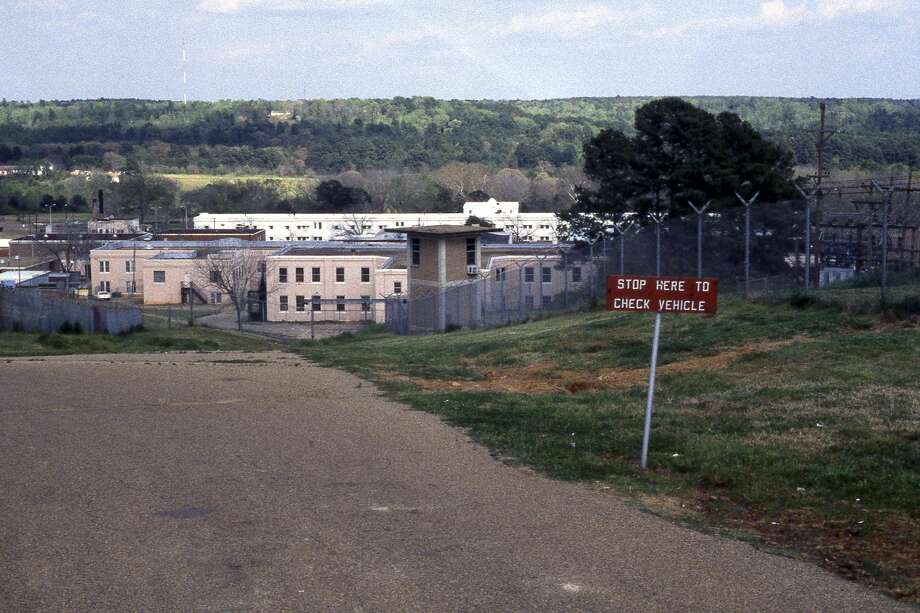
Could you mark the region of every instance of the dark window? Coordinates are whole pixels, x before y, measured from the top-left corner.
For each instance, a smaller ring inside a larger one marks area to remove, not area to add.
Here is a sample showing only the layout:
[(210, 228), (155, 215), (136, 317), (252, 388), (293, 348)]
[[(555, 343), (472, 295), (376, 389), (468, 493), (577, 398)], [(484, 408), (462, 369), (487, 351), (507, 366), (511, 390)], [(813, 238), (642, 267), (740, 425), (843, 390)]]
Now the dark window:
[(573, 282), (581, 282), (582, 278), (582, 271), (581, 267), (573, 267), (572, 272), (572, 278)]
[(370, 296), (364, 295), (365, 296), (361, 296), (362, 304), (362, 311), (367, 312), (370, 310)]
[(501, 267), (496, 269), (495, 274), (495, 282), (504, 282), (506, 278), (506, 267)]
[(395, 281), (394, 284), (394, 293), (399, 294), (403, 293), (402, 292), (402, 283), (399, 281)]
[(525, 282), (530, 283), (534, 282), (534, 267), (525, 267), (524, 272), (524, 278)]
[(525, 296), (525, 306), (528, 308), (532, 309), (534, 306), (534, 298), (532, 295), (529, 295)]
[(552, 271), (551, 267), (542, 267), (541, 271), (542, 277), (542, 283), (551, 283), (552, 279)]
[(361, 282), (364, 283), (369, 283), (370, 281), (370, 268), (366, 267), (362, 267), (361, 270)]
[(288, 271), (286, 267), (283, 267), (278, 269), (278, 279), (279, 283), (287, 283), (288, 279)]
[(321, 274), (320, 270), (322, 270), (318, 267), (313, 267), (312, 270), (312, 282), (317, 283), (321, 281)]
[(212, 283), (219, 283), (221, 280), (221, 272), (218, 270), (211, 270), (209, 273), (209, 281)]
[(411, 241), (411, 263), (414, 267), (420, 265), (420, 239), (414, 237)]
[(153, 283), (166, 283), (166, 271), (153, 271)]
[(476, 238), (467, 238), (466, 241), (466, 265), (476, 265)]
[(288, 297), (284, 295), (279, 297), (279, 311), (285, 312), (289, 310)]
[(305, 296), (297, 295), (296, 298), (296, 312), (305, 312)]
[(300, 267), (295, 268), (295, 281), (298, 283), (303, 283), (304, 281), (304, 268)]
[(316, 312), (321, 311), (321, 297), (318, 295), (313, 295), (311, 301), (311, 305), (312, 311)]
[(345, 282), (345, 269), (342, 267), (337, 267), (336, 270), (336, 281), (337, 283), (341, 283)]
[(542, 297), (542, 305), (545, 306), (550, 306), (552, 302), (552, 296), (546, 295)]
[(344, 312), (345, 310), (345, 297), (343, 296), (337, 296), (336, 299), (337, 301), (336, 306), (336, 310), (340, 312)]

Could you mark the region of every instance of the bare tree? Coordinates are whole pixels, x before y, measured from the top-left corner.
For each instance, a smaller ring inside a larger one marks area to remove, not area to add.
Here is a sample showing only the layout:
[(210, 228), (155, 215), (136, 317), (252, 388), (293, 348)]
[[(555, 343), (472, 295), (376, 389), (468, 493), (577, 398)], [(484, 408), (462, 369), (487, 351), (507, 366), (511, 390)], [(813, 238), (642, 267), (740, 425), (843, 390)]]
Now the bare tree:
[(498, 200), (519, 202), (527, 198), (530, 188), (530, 181), (524, 173), (516, 169), (504, 168), (487, 180), (485, 188), (487, 192)]
[[(249, 248), (238, 248), (238, 249), (204, 252), (200, 253), (195, 271), (201, 286), (208, 287), (227, 295), (236, 312), (238, 330), (242, 331), (242, 315), (248, 304), (251, 292), (257, 292), (265, 286), (266, 275), (271, 274), (267, 269), (267, 262), (261, 254)], [(189, 293), (188, 299), (193, 300), (194, 281), (190, 280), (188, 289)]]
[(433, 177), (436, 182), (451, 191), (456, 199), (464, 199), (468, 193), (484, 188), (488, 175), (488, 170), (483, 164), (475, 164), (455, 162), (446, 165), (435, 172)]
[(347, 238), (351, 238), (358, 237), (364, 234), (366, 225), (369, 227), (369, 217), (358, 213), (352, 213), (345, 216), (343, 227), (341, 234)]

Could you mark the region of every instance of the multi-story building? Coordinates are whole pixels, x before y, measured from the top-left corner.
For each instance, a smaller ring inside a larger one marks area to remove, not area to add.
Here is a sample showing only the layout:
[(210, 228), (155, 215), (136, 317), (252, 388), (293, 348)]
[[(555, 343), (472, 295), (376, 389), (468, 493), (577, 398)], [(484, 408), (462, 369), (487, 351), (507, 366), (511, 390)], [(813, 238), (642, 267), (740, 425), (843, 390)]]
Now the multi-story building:
[(501, 202), (491, 199), (485, 202), (465, 202), (462, 212), (450, 213), (375, 213), (265, 214), (261, 213), (247, 214), (240, 213), (222, 214), (201, 213), (194, 218), (195, 228), (216, 230), (255, 227), (265, 231), (265, 238), (270, 241), (325, 241), (356, 236), (372, 236), (389, 228), (397, 229), (415, 226), (464, 225), (471, 215), (493, 224), (493, 229), (509, 234), (515, 242), (554, 242), (558, 240), (556, 215), (550, 212), (521, 213), (519, 202)]
[[(92, 290), (141, 294), (145, 304), (184, 304), (189, 300), (227, 305), (229, 297), (209, 280), (208, 258), (245, 250), (258, 258), (260, 279), (250, 284), (254, 295), (247, 311), (269, 321), (384, 321), (385, 313), (384, 301), (402, 296), (413, 299), (436, 294), (454, 286), (475, 285), (472, 296), (493, 305), (515, 305), (530, 308), (565, 302), (567, 294), (585, 283), (589, 275), (581, 266), (562, 266), (569, 246), (546, 243), (509, 244), (505, 242), (480, 242), (485, 228), (456, 226), (411, 228), (408, 241), (313, 241), (295, 242), (226, 240), (212, 241), (112, 241), (91, 252)], [(452, 318), (446, 316), (428, 326), (442, 330)]]

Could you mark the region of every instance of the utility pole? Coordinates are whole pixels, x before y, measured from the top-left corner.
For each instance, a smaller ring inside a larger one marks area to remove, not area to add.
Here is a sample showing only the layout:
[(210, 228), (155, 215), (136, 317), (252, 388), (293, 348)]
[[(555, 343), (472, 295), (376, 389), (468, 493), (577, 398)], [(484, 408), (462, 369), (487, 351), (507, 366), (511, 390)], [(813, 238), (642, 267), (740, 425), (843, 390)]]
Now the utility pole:
[[(819, 225), (822, 219), (824, 194), (822, 187), (823, 179), (829, 174), (825, 169), (825, 162), (826, 146), (838, 130), (828, 128), (826, 118), (826, 102), (822, 101), (819, 105), (820, 111), (820, 120), (819, 129), (815, 132), (816, 140), (816, 147), (818, 156), (816, 174), (812, 177), (814, 181), (814, 197), (816, 221)], [(821, 262), (822, 256), (821, 247), (819, 242), (817, 260)], [(809, 219), (807, 223), (810, 223), (811, 211), (806, 210), (806, 215)], [(810, 277), (806, 284), (806, 293), (811, 282)], [(810, 253), (810, 245), (806, 245), (806, 250)], [(810, 238), (811, 231), (809, 226), (807, 232)], [(808, 268), (810, 273), (810, 261)]]

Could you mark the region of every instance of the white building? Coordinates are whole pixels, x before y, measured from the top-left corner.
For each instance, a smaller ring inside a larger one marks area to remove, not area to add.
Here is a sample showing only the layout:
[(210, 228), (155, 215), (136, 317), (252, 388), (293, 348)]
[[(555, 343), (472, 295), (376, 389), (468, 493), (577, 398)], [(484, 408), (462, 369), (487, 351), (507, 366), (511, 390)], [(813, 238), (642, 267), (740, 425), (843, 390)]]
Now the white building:
[(372, 236), (387, 228), (442, 225), (463, 225), (471, 215), (492, 223), (497, 231), (503, 231), (512, 235), (515, 242), (557, 242), (559, 238), (556, 232), (557, 222), (555, 214), (550, 212), (532, 213), (520, 213), (518, 202), (499, 202), (491, 198), (488, 202), (466, 202), (462, 212), (450, 213), (357, 213), (339, 214), (331, 213), (309, 214), (248, 214), (242, 213), (220, 214), (201, 213), (194, 218), (194, 228), (227, 229), (254, 227), (264, 230), (268, 241), (322, 241), (333, 240), (347, 236)]

